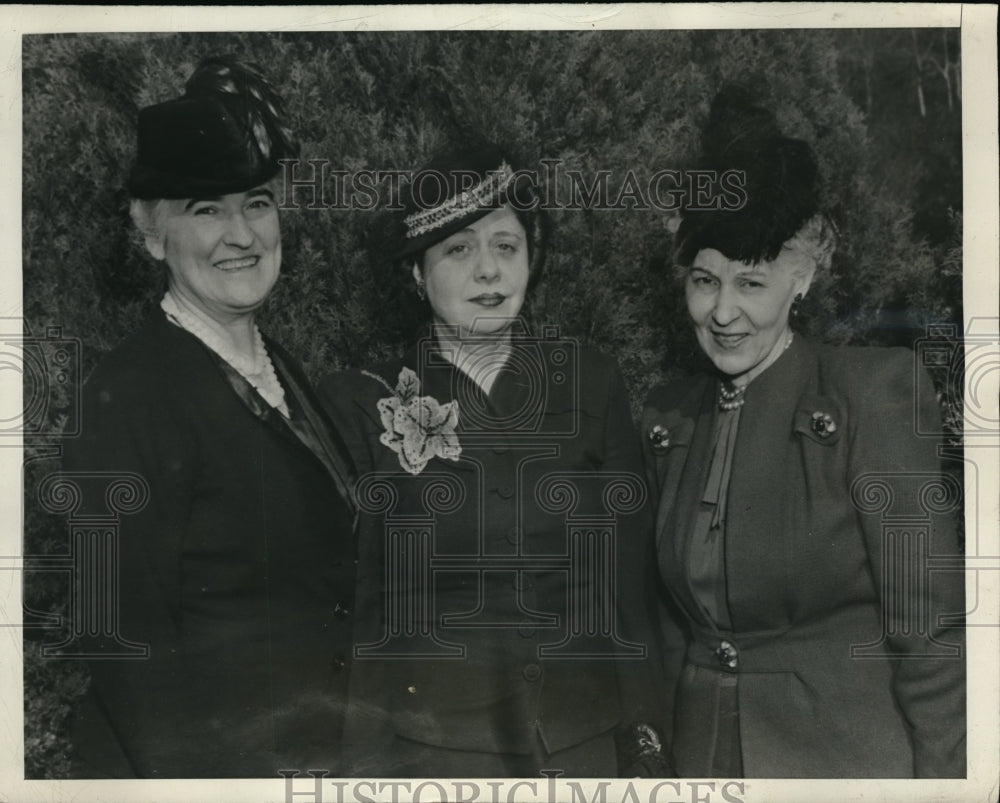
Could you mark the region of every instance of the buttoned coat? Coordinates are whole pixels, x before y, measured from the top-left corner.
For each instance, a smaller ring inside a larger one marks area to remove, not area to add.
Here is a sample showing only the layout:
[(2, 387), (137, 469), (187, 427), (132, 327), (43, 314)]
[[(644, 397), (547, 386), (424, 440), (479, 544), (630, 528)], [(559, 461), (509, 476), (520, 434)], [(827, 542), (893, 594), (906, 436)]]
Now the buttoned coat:
[(85, 512), (101, 512), (104, 491), (80, 478), (91, 472), (138, 475), (148, 488), (148, 501), (140, 511), (120, 515), (117, 571), (120, 639), (149, 648), (148, 658), (103, 657), (89, 661), (93, 685), (75, 723), (75, 742), (87, 765), (80, 774), (117, 777), (276, 777), (279, 769), (324, 768), (336, 773), (351, 653), (351, 617), (356, 556), (352, 512), (342, 492), (352, 471), (343, 444), (338, 447), (294, 362), (274, 343), (267, 344), (296, 426), (308, 419), (313, 427), (312, 447), (306, 445), (279, 412), (270, 407), (245, 380), (196, 338), (157, 313), (150, 322), (104, 359), (85, 384), (81, 436), (67, 445), (64, 468), (85, 485)]
[[(750, 777), (965, 777), (965, 693), (963, 576), (953, 520), (961, 499), (958, 482), (941, 474), (937, 437), (918, 434), (941, 418), (932, 388), (909, 350), (819, 346), (797, 337), (789, 349), (746, 388), (729, 485), (725, 538), (725, 583), (733, 631), (719, 633), (697, 603), (686, 573), (695, 514), (704, 491), (717, 409), (718, 379), (708, 372), (654, 389), (643, 412), (643, 433), (658, 425), (667, 431), (658, 446), (644, 438), (651, 485), (658, 502), (656, 534), (661, 576), (687, 620), (690, 633), (687, 662), (738, 673), (739, 728), (745, 774)], [(679, 689), (674, 744), (678, 770), (684, 774), (686, 741), (705, 714)], [(724, 667), (717, 652), (723, 640), (731, 642), (735, 666)], [(927, 571), (929, 555), (938, 559), (937, 570)]]
[[(487, 395), (427, 340), (400, 359), (369, 372), (350, 371), (333, 375), (320, 383), (320, 396), (351, 449), (359, 474), (361, 562), (359, 604), (371, 607), (358, 618), (369, 625), (365, 659), (357, 661), (362, 688), (352, 693), (385, 734), (456, 750), (529, 754), (539, 738), (550, 753), (576, 745), (631, 720), (662, 726), (668, 715), (660, 686), (651, 682), (659, 661), (644, 573), (652, 563), (651, 515), (646, 503), (642, 462), (624, 386), (614, 362), (592, 350), (542, 339), (518, 344)], [(391, 396), (404, 368), (413, 369), (420, 381), (419, 395), (458, 405), (458, 460), (433, 457), (418, 474), (407, 473), (385, 441), (386, 424), (376, 405)], [(429, 535), (421, 548), (410, 540), (411, 573), (396, 581), (387, 539), (416, 536), (422, 526)], [(360, 773), (392, 774), (391, 758), (370, 753)], [(596, 570), (604, 580), (570, 570), (572, 565)], [(422, 632), (421, 639), (398, 638), (403, 632)], [(616, 652), (631, 660), (614, 660)]]

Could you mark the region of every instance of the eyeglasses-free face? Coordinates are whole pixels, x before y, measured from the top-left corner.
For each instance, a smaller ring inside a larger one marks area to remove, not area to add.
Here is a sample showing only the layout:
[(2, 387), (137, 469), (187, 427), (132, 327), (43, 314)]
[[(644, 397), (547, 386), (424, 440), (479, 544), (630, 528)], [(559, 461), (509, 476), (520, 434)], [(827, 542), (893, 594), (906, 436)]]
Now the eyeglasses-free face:
[(699, 344), (718, 369), (737, 383), (748, 382), (780, 356), (787, 342), (790, 309), (796, 295), (808, 291), (812, 270), (802, 254), (792, 249), (784, 248), (773, 261), (765, 261), (752, 265), (729, 259), (719, 251), (709, 248), (698, 252), (689, 270), (686, 281), (686, 300)]
[(216, 321), (224, 323), (253, 312), (267, 297), (278, 278), (281, 260), (281, 240), (277, 207), (272, 192), (264, 185), (245, 192), (228, 194), (217, 197), (166, 201), (161, 239), (146, 242), (152, 256), (166, 261), (171, 291)]
[(505, 206), (479, 219), (460, 231), (429, 247), (424, 254), (422, 272), (419, 266), (413, 266), (414, 278), (425, 285), (427, 297), (436, 323), (458, 328), (460, 336), (494, 334), (500, 338), (520, 312), (525, 298), (529, 274), (528, 246), (525, 230), (512, 209)]

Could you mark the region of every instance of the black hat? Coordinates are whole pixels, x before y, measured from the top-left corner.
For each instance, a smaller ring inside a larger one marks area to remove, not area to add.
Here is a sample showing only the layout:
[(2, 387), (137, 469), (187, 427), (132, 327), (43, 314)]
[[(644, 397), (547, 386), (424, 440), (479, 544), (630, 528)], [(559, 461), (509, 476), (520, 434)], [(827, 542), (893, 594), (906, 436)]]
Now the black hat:
[(137, 159), (129, 177), (128, 190), (133, 197), (143, 199), (212, 196), (248, 190), (272, 178), (281, 169), (278, 160), (297, 156), (298, 148), (291, 133), (285, 126), (282, 99), (255, 68), (225, 57), (213, 57), (203, 61), (188, 80), (182, 97), (142, 109), (139, 114)]
[(452, 147), (440, 153), (420, 170), (414, 173), (403, 194), (404, 211), (396, 220), (396, 239), (393, 257), (399, 259), (419, 253), (508, 203), (521, 211), (532, 209), (538, 202), (532, 176), (517, 171), (510, 156), (497, 146), (489, 144), (477, 144)]
[(730, 170), (743, 171), (746, 203), (737, 210), (707, 210), (685, 209), (676, 239), (678, 264), (690, 265), (701, 248), (714, 248), (730, 259), (753, 263), (775, 259), (786, 241), (793, 237), (819, 210), (817, 165), (810, 147), (805, 141), (782, 136), (773, 113), (755, 104), (745, 88), (730, 84), (719, 92), (712, 104), (708, 123), (703, 133), (701, 167), (714, 172), (717, 177)]

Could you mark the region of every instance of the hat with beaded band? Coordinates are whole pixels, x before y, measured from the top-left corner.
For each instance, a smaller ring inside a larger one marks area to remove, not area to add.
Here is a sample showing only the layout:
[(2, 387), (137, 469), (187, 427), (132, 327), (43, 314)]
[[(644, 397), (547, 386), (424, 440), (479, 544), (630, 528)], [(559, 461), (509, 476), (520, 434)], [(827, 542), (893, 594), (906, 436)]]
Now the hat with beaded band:
[(509, 203), (518, 211), (532, 210), (538, 203), (532, 176), (513, 167), (512, 161), (500, 148), (490, 145), (453, 148), (441, 153), (413, 175), (405, 189), (403, 197), (404, 211), (398, 218), (393, 256), (398, 260), (415, 255)]

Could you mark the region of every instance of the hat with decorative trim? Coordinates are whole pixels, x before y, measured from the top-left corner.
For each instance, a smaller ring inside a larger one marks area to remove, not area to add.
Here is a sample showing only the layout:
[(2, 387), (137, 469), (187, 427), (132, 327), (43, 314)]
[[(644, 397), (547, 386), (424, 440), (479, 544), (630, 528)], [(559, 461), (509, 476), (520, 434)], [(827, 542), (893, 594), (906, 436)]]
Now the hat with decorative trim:
[(454, 147), (440, 153), (424, 167), (413, 174), (403, 193), (404, 212), (397, 220), (398, 228), (393, 256), (399, 259), (419, 253), (494, 211), (509, 204), (517, 211), (528, 211), (537, 206), (538, 200), (532, 175), (513, 166), (513, 160), (494, 144)]
[(141, 199), (206, 197), (245, 191), (269, 180), (281, 170), (279, 160), (298, 156), (298, 146), (284, 121), (285, 114), (282, 99), (257, 69), (228, 57), (216, 56), (203, 60), (186, 83), (184, 96), (144, 108), (139, 113), (137, 158), (129, 176), (128, 189), (132, 197)]

